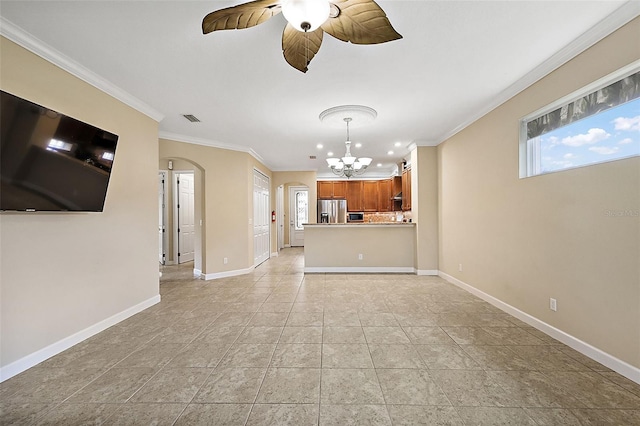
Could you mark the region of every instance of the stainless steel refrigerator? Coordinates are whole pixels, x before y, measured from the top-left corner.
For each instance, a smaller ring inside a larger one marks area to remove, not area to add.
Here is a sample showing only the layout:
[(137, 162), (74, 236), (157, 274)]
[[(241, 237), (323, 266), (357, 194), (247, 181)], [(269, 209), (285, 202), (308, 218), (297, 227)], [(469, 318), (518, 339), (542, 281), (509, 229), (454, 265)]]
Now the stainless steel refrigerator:
[(346, 200), (343, 199), (339, 200), (319, 200), (318, 203), (317, 217), (318, 223), (347, 223), (347, 207)]

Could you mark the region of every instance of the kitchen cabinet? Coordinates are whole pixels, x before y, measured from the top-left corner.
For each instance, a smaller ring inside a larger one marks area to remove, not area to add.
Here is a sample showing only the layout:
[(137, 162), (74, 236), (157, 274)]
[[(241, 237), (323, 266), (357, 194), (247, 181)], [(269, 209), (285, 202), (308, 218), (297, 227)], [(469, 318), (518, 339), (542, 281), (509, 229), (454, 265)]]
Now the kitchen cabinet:
[[(404, 190), (407, 183), (410, 185), (410, 177), (408, 179), (398, 176), (392, 178), (383, 180), (369, 180), (317, 181), (317, 196), (318, 200), (337, 199), (347, 199), (347, 210), (350, 212), (384, 212), (405, 210), (409, 210), (411, 207), (406, 208), (405, 203), (407, 195), (410, 195), (410, 186), (408, 190)], [(393, 197), (403, 191), (403, 198), (402, 203), (398, 200), (393, 200)]]
[(392, 211), (393, 206), (392, 197), (392, 179), (378, 181), (378, 212), (385, 212)]
[(333, 184), (333, 198), (338, 199), (346, 199), (346, 181), (334, 181)]
[(402, 175), (402, 210), (405, 211), (411, 210), (411, 168), (407, 168), (403, 170)]
[[(392, 178), (392, 182), (391, 187), (392, 185), (391, 196), (392, 197), (391, 204), (391, 211), (402, 211), (402, 202), (401, 198), (402, 188), (402, 176), (396, 176)], [(400, 194), (400, 198), (393, 198)]]
[(364, 211), (364, 202), (363, 198), (364, 194), (363, 187), (363, 181), (346, 181), (346, 188), (347, 210), (350, 212), (360, 212)]
[(346, 181), (317, 181), (317, 199), (346, 199)]
[(363, 181), (363, 212), (379, 212), (379, 202), (378, 198), (379, 188), (379, 181)]

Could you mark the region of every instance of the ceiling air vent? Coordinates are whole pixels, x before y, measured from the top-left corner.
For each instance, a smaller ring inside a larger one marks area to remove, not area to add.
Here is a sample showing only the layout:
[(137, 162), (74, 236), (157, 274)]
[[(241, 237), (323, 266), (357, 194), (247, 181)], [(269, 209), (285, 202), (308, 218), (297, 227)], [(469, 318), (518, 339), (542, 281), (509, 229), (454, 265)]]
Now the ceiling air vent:
[(182, 116), (191, 122), (201, 122), (198, 118), (191, 114), (185, 114)]
[(318, 158), (314, 155), (310, 155), (309, 158), (309, 159), (314, 160)]

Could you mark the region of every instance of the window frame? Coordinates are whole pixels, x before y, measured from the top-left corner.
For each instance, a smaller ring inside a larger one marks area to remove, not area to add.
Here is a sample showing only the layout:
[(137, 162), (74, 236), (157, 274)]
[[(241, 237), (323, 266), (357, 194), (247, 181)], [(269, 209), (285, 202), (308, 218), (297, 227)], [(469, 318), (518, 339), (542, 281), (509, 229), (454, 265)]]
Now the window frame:
[(619, 160), (625, 158), (632, 158), (636, 156), (608, 159), (595, 163), (584, 164), (563, 169), (540, 173), (536, 173), (535, 171), (539, 165), (540, 157), (539, 147), (533, 146), (535, 144), (528, 144), (527, 133), (527, 124), (532, 121), (561, 107), (577, 100), (599, 90), (640, 71), (640, 59), (629, 64), (573, 92), (523, 117), (519, 121), (519, 179), (544, 175), (582, 167), (586, 167), (607, 162)]

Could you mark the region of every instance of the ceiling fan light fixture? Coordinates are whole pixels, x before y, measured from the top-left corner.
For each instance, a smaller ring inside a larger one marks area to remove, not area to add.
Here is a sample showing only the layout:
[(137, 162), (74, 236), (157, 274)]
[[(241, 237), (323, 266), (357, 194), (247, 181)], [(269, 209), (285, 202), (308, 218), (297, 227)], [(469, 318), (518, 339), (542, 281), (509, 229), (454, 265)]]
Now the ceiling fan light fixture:
[(331, 11), (331, 7), (328, 0), (282, 0), (282, 13), (289, 23), (297, 30), (303, 32), (310, 32), (315, 30), (321, 26), (329, 17)]

